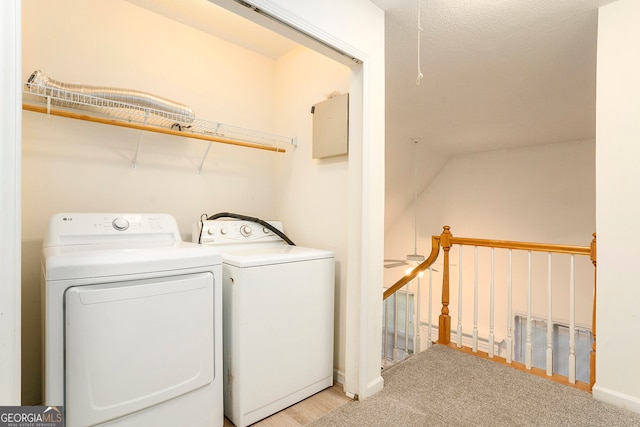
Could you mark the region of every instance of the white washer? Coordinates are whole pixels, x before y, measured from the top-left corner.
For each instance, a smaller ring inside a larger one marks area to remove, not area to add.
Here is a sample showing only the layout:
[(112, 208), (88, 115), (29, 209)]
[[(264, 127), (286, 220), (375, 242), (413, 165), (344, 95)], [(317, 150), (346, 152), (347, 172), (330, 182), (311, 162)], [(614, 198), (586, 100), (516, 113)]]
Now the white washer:
[(48, 406), (64, 406), (65, 426), (70, 427), (97, 425), (140, 426), (222, 426), (224, 421), (222, 391), (222, 318), (221, 257), (214, 249), (182, 241), (175, 219), (166, 214), (109, 214), (69, 213), (52, 216), (44, 241), (42, 264), (43, 274), (44, 404)]
[[(334, 294), (334, 255), (331, 251), (287, 245), (282, 239), (260, 224), (239, 220), (210, 220), (203, 222), (201, 235), (199, 223), (194, 225), (193, 241), (197, 241), (200, 235), (202, 245), (211, 245), (221, 252), (223, 260), (223, 291), (224, 399), (225, 415), (238, 427), (244, 427), (283, 409), (333, 384)], [(280, 222), (269, 222), (281, 231)]]

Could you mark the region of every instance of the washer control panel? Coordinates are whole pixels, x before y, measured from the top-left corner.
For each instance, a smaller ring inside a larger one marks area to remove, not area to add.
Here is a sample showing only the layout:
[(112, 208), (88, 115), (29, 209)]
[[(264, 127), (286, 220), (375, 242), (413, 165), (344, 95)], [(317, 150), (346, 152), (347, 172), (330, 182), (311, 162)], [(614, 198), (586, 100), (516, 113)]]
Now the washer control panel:
[(96, 213), (60, 213), (51, 217), (47, 235), (44, 240), (44, 246), (56, 246), (62, 244), (92, 244), (123, 240), (163, 240), (178, 241), (182, 240), (176, 221), (172, 216), (165, 214), (134, 214), (116, 213), (112, 214)]
[[(283, 241), (279, 236), (267, 227), (256, 222), (232, 219), (232, 220), (221, 219), (219, 220), (209, 220), (203, 221), (202, 226), (200, 222), (193, 224), (192, 241), (197, 243), (200, 239), (200, 243), (211, 245), (222, 244)], [(283, 229), (280, 221), (266, 221), (272, 226), (281, 232)]]

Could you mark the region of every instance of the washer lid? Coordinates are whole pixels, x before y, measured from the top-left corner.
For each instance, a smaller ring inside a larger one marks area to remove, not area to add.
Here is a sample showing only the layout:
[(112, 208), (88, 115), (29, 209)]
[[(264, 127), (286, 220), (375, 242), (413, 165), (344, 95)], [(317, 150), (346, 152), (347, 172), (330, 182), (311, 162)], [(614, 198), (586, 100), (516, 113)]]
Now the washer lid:
[(47, 247), (43, 248), (43, 270), (47, 281), (90, 278), (100, 278), (136, 274), (154, 273), (163, 271), (172, 272), (183, 269), (208, 267), (221, 264), (221, 257), (218, 251), (214, 248), (187, 242), (124, 242), (100, 245), (78, 245)]
[(223, 263), (239, 267), (249, 267), (315, 260), (320, 259), (334, 258), (334, 254), (332, 251), (295, 246), (275, 243), (276, 244), (242, 244), (216, 247), (222, 255)]

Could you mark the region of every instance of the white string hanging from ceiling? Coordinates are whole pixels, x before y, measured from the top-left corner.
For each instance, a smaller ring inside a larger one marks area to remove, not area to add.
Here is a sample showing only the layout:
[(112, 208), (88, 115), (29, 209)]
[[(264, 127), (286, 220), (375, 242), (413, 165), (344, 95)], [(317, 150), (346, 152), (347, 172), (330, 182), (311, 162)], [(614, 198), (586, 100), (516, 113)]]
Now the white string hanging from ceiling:
[(416, 85), (420, 85), (423, 77), (424, 77), (421, 71), (421, 54), (420, 56), (421, 37), (423, 30), (421, 23), (421, 0), (418, 0), (418, 6), (417, 29), (417, 64), (418, 72), (416, 80)]
[(414, 253), (407, 256), (406, 260), (412, 264), (411, 270), (418, 264), (422, 263), (425, 259), (424, 255), (418, 254), (417, 250), (418, 236), (418, 172), (417, 153), (418, 143), (420, 142), (420, 138), (412, 138), (413, 148), (414, 172), (414, 245)]

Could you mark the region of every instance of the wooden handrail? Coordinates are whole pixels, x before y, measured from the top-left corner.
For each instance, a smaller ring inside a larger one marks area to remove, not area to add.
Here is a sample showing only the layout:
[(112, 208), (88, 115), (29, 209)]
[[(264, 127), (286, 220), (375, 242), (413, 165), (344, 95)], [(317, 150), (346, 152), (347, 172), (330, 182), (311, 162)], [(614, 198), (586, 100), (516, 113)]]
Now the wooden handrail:
[(591, 255), (591, 248), (588, 246), (583, 246), (567, 245), (544, 243), (537, 243), (513, 241), (497, 240), (484, 239), (466, 238), (455, 237), (451, 236), (450, 240), (452, 245), (456, 244), (470, 246), (488, 247), (509, 249), (524, 250), (569, 254), (584, 255)]
[(212, 142), (270, 151), (283, 153), (287, 151), (282, 148), (257, 144), (225, 138), (163, 128), (149, 125), (145, 125), (118, 120), (105, 118), (55, 109), (47, 109), (46, 107), (23, 103), (23, 110), (47, 114), (97, 123), (110, 125), (151, 132), (184, 137)]
[(440, 236), (432, 236), (432, 249), (429, 257), (410, 272), (404, 276), (394, 284), (383, 292), (383, 300), (385, 300), (407, 284), (420, 274), (422, 272), (429, 268), (436, 260), (438, 258), (440, 245)]

